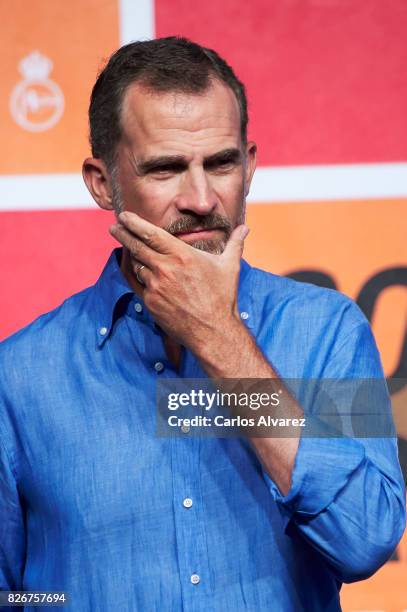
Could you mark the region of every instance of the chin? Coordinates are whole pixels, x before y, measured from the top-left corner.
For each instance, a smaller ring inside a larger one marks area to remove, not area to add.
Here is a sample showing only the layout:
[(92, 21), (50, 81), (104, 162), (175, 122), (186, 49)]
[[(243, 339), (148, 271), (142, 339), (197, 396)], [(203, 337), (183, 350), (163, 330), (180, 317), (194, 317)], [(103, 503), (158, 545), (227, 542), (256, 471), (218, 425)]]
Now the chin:
[(209, 240), (201, 240), (191, 243), (192, 247), (197, 249), (203, 251), (213, 254), (220, 255), (222, 254), (226, 246), (226, 240), (215, 240), (211, 239)]

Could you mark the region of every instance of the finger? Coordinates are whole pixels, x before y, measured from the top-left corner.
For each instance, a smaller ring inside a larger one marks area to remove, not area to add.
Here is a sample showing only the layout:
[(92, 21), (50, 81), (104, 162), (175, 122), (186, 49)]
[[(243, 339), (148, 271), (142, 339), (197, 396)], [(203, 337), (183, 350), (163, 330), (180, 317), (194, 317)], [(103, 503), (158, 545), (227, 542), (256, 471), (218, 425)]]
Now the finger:
[(126, 248), (128, 249), (132, 257), (141, 263), (146, 265), (153, 270), (157, 267), (157, 258), (160, 257), (158, 253), (145, 244), (120, 223), (109, 226), (109, 231), (112, 236)]
[(161, 228), (156, 226), (135, 213), (126, 211), (119, 214), (119, 220), (127, 229), (138, 237), (145, 244), (153, 250), (161, 254), (170, 254), (178, 251), (186, 246), (184, 243)]
[(247, 225), (238, 225), (233, 231), (227, 243), (222, 256), (227, 259), (236, 259), (239, 261), (242, 255), (244, 246), (244, 242), (250, 230)]

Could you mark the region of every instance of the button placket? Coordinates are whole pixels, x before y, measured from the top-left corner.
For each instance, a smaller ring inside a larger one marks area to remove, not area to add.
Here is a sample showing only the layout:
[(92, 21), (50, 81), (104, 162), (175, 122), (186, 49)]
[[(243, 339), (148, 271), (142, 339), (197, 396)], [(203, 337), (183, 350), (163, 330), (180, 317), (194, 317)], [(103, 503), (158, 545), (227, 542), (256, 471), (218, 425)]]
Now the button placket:
[(203, 595), (210, 597), (211, 582), (207, 547), (204, 520), (201, 503), (200, 479), (199, 475), (200, 439), (192, 437), (172, 437), (173, 494), (174, 498), (176, 541), (182, 588), (186, 609), (193, 609), (195, 604), (196, 591), (194, 587), (199, 584), (199, 592)]

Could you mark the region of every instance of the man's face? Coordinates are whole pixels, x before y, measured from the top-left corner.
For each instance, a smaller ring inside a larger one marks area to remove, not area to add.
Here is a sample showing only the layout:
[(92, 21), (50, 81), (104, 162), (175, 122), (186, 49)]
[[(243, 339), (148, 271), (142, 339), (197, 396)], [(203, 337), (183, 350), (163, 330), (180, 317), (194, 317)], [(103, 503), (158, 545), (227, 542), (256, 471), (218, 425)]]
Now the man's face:
[(195, 247), (214, 253), (221, 253), (234, 227), (244, 221), (246, 197), (255, 165), (255, 146), (252, 142), (244, 146), (241, 141), (239, 107), (233, 91), (215, 80), (212, 85), (203, 95), (188, 95), (180, 93), (151, 93), (137, 84), (130, 86), (124, 96), (122, 112), (122, 137), (117, 150), (117, 163), (113, 187), (115, 209), (132, 211)]

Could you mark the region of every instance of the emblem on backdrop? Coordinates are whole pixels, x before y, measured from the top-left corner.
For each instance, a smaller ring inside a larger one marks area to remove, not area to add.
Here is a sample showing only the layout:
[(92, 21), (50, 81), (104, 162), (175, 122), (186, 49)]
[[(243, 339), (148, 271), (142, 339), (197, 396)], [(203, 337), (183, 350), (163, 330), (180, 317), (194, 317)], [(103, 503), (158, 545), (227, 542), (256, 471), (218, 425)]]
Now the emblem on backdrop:
[(38, 51), (33, 51), (19, 62), (19, 70), (24, 78), (14, 88), (10, 97), (10, 111), (13, 118), (19, 126), (28, 131), (35, 132), (45, 131), (53, 127), (60, 119), (64, 110), (64, 95), (58, 84), (51, 80), (49, 76), (53, 67), (53, 61)]

